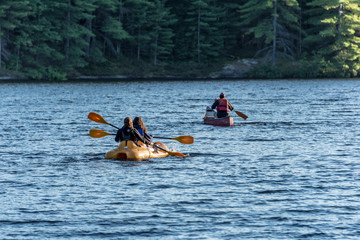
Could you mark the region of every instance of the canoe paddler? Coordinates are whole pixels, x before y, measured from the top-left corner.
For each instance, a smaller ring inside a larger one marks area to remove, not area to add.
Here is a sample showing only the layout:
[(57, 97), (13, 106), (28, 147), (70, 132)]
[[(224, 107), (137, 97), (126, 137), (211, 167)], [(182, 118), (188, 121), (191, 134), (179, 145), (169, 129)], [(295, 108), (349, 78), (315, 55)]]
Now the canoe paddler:
[(151, 142), (146, 139), (134, 128), (133, 123), (131, 117), (126, 117), (124, 120), (124, 124), (122, 128), (118, 130), (115, 139), (115, 141), (118, 142), (131, 140), (132, 141), (137, 145), (140, 146), (137, 142), (138, 140), (142, 142), (147, 145), (151, 144)]
[(212, 106), (211, 108), (214, 109), (216, 108), (217, 112), (217, 118), (222, 118), (230, 116), (229, 114), (229, 110), (233, 111), (234, 109), (230, 103), (225, 97), (225, 95), (226, 94), (222, 93), (219, 95), (219, 99), (215, 99), (215, 101)]

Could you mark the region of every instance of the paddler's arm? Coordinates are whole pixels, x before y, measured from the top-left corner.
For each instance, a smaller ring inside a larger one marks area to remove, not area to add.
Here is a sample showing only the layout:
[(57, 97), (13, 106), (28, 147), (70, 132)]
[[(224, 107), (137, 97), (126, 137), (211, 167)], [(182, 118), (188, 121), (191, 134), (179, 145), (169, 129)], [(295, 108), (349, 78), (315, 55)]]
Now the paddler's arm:
[(116, 134), (115, 139), (116, 142), (119, 142), (121, 140), (121, 136), (122, 134), (121, 133), (122, 129), (119, 129)]
[(151, 143), (153, 138), (152, 135), (147, 134), (149, 133), (144, 132), (144, 139), (150, 142)]
[(151, 143), (148, 141), (142, 136), (141, 135), (134, 127), (132, 130), (132, 131), (136, 139), (139, 140), (145, 144), (149, 145)]
[(219, 104), (219, 100), (217, 99), (215, 99), (215, 101), (212, 106), (211, 109), (215, 109)]
[(228, 100), (228, 104), (229, 110), (233, 111), (234, 109), (230, 102)]

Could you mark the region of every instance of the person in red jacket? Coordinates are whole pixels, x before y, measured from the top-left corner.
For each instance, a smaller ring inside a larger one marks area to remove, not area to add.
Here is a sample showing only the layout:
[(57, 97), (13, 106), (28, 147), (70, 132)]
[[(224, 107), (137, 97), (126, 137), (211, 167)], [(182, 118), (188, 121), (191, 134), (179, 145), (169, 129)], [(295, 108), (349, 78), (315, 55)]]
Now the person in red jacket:
[(225, 94), (223, 93), (221, 93), (219, 97), (220, 97), (219, 99), (215, 99), (215, 101), (213, 104), (211, 108), (214, 109), (216, 108), (217, 112), (217, 118), (222, 118), (230, 116), (229, 114), (229, 110), (233, 111), (234, 109), (230, 103), (225, 97)]

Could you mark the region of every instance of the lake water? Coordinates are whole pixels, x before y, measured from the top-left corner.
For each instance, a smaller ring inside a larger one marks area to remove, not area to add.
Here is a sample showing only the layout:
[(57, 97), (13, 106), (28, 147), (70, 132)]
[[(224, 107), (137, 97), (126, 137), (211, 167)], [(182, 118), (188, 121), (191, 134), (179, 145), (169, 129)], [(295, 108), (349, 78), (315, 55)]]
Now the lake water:
[[(0, 239), (360, 239), (360, 80), (295, 80), (153, 81), (146, 81), (55, 83), (0, 83), (0, 160)], [(140, 115), (144, 119), (150, 134), (160, 137), (194, 136), (195, 142), (191, 145), (184, 145), (172, 140), (160, 140), (172, 150), (187, 154), (187, 158), (170, 157), (137, 162), (128, 162), (104, 159), (104, 154), (117, 146), (113, 136), (96, 139), (89, 137), (88, 132), (94, 128), (116, 133), (112, 126), (94, 123), (87, 118), (89, 112), (97, 112), (114, 125), (121, 126), (124, 117)], [(203, 124), (202, 117), (206, 108), (224, 91), (235, 109), (250, 117), (245, 121), (233, 112), (235, 127), (216, 127)]]

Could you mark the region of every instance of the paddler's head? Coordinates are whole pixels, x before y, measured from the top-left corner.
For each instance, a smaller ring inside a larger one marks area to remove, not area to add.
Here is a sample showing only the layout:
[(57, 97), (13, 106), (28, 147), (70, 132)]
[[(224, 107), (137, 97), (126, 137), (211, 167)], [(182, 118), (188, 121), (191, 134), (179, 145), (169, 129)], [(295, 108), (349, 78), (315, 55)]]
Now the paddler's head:
[(133, 124), (136, 125), (142, 125), (143, 122), (142, 121), (141, 117), (137, 116), (134, 118)]
[(225, 98), (225, 94), (223, 93), (221, 93), (219, 97), (221, 98)]
[(133, 128), (133, 123), (131, 117), (126, 117), (124, 120), (124, 126), (129, 128)]
[(136, 125), (140, 126), (140, 128), (144, 130), (146, 133), (147, 131), (147, 129), (141, 117), (137, 116), (134, 118), (133, 124)]

